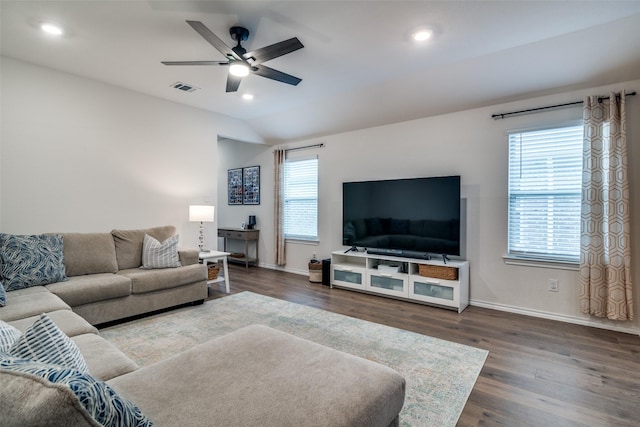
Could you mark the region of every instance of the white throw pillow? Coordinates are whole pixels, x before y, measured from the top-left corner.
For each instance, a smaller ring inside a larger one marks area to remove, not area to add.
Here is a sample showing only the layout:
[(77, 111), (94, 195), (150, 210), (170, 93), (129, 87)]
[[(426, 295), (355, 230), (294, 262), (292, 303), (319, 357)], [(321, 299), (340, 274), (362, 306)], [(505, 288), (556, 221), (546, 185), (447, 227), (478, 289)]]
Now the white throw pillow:
[(178, 233), (161, 243), (157, 240), (147, 234), (145, 234), (143, 242), (142, 263), (142, 268), (148, 269), (163, 268), (173, 268), (181, 266), (177, 249), (179, 238)]

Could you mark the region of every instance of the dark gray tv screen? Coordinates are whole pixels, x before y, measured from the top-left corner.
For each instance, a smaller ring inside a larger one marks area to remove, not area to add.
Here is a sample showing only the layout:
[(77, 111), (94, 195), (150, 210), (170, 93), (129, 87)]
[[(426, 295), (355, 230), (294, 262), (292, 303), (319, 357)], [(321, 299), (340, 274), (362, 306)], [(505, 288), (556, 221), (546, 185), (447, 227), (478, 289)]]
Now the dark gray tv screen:
[(460, 176), (447, 176), (404, 179), (352, 182), (343, 182), (343, 245), (371, 250), (382, 253), (421, 257), (425, 254), (434, 254), (460, 256), (460, 192), (461, 180)]

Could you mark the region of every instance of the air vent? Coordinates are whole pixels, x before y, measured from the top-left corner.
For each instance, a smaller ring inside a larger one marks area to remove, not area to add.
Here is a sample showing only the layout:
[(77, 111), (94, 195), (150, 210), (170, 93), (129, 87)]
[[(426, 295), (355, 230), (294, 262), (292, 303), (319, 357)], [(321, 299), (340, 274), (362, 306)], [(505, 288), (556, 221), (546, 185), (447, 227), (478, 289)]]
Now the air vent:
[(192, 92), (201, 89), (197, 87), (192, 85), (180, 82), (176, 82), (170, 86), (184, 92)]

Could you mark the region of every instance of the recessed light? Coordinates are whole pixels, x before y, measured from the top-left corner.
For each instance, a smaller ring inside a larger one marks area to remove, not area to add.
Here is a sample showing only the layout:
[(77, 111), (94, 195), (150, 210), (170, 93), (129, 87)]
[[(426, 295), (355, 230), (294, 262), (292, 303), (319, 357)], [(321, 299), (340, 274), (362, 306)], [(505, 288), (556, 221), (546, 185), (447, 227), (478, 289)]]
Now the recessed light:
[(62, 35), (64, 30), (60, 27), (56, 25), (49, 23), (44, 23), (40, 26), (41, 30), (49, 34), (54, 35)]
[(242, 95), (242, 98), (246, 100), (252, 100), (254, 99), (254, 95), (249, 93), (246, 93)]
[(433, 35), (433, 30), (429, 29), (419, 29), (412, 33), (412, 37), (414, 41), (421, 42), (429, 40)]

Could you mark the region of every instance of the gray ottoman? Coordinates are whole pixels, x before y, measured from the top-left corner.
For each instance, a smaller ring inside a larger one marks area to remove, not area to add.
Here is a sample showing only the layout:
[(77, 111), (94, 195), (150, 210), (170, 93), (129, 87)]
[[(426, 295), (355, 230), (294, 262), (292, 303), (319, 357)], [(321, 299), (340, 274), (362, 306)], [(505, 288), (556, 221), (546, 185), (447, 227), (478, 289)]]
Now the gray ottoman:
[(117, 391), (131, 400), (158, 426), (340, 426), (397, 426), (405, 394), (405, 380), (399, 373), (385, 366), (296, 337), (261, 325), (252, 325), (205, 343), (165, 360), (113, 379), (107, 382)]

